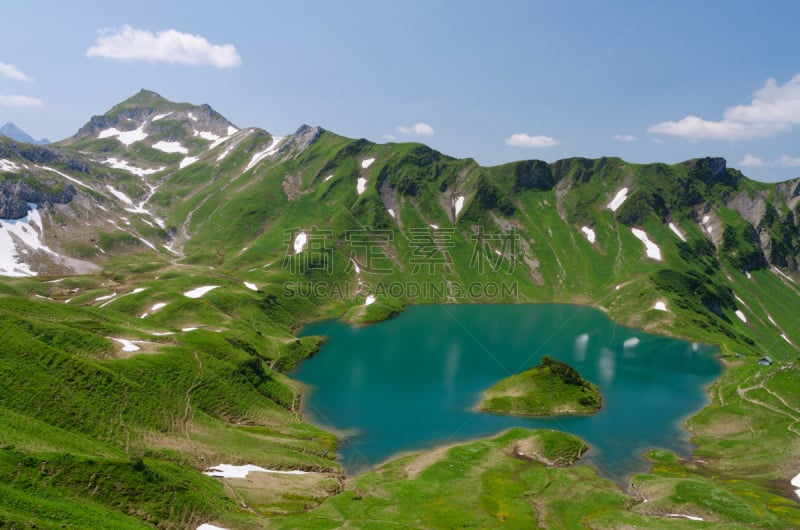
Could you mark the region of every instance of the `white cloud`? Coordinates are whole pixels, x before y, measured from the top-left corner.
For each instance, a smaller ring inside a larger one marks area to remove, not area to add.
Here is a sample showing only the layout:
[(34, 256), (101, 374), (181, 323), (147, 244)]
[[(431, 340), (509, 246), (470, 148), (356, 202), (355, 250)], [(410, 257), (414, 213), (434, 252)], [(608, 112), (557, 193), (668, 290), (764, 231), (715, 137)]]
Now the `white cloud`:
[(648, 132), (676, 136), (694, 140), (706, 139), (727, 140), (741, 139), (752, 137), (752, 133), (745, 124), (725, 120), (718, 122), (705, 120), (696, 116), (689, 115), (678, 121), (668, 121), (657, 124), (649, 128)]
[(764, 124), (774, 124), (781, 126), (800, 123), (800, 73), (782, 86), (777, 85), (776, 79), (768, 79), (762, 89), (758, 90), (750, 104), (736, 106), (725, 110), (725, 118), (729, 120), (747, 123)]
[(172, 29), (155, 33), (145, 30), (139, 30), (125, 25), (118, 29), (102, 31), (95, 44), (86, 51), (86, 57), (103, 57), (121, 60), (140, 60), (152, 62), (163, 61), (163, 62), (193, 65), (210, 65), (221, 68), (239, 66), (242, 61), (233, 44), (213, 45), (200, 35), (193, 35)]
[(749, 167), (764, 167), (764, 159), (759, 156), (754, 156), (748, 153), (744, 157), (739, 164), (740, 166)]
[(523, 133), (517, 133), (506, 139), (505, 143), (511, 146), (528, 147), (550, 147), (559, 144), (556, 140), (551, 137), (543, 135), (533, 136)]
[(762, 157), (757, 157), (751, 154), (746, 154), (743, 159), (738, 164), (745, 167), (762, 167), (766, 164)]
[(783, 85), (778, 85), (775, 79), (768, 79), (763, 87), (756, 91), (750, 103), (727, 108), (724, 112), (722, 121), (706, 120), (696, 116), (689, 115), (678, 121), (668, 121), (656, 124), (649, 128), (649, 132), (677, 136), (694, 140), (708, 139), (723, 140), (734, 140), (773, 136), (779, 133), (789, 132), (793, 125), (800, 124), (800, 73)]
[(615, 140), (622, 142), (636, 142), (637, 140), (638, 139), (634, 136), (629, 134), (619, 135), (621, 134), (616, 134), (611, 137)]
[(650, 139), (651, 142), (660, 145), (662, 145), (666, 143), (663, 139), (656, 137)]
[(433, 135), (435, 131), (434, 131), (433, 127), (428, 124), (423, 122), (419, 122), (410, 127), (406, 126), (399, 126), (395, 129), (401, 134), (408, 135), (423, 135), (428, 136)]
[(767, 161), (762, 157), (757, 157), (750, 154), (746, 154), (743, 159), (738, 164), (745, 167), (800, 167), (800, 157), (791, 157), (784, 154), (778, 159)]
[(21, 71), (15, 66), (10, 64), (0, 62), (0, 76), (10, 79), (22, 81), (30, 81), (30, 78)]
[(771, 163), (773, 165), (784, 167), (800, 167), (800, 157), (790, 157), (787, 155), (782, 155), (781, 158)]
[(40, 99), (21, 95), (0, 95), (0, 107), (13, 107), (18, 108), (40, 106), (43, 104)]
[(396, 136), (391, 134), (385, 134), (384, 137), (384, 139), (388, 141), (392, 141), (396, 140)]

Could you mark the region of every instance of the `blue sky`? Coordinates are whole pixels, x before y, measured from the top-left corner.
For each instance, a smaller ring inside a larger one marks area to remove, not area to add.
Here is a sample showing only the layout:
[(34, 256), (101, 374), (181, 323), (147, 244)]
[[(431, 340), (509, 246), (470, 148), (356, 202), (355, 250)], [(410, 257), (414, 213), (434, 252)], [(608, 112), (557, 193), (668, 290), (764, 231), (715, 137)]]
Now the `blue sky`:
[(451, 156), (473, 158), (488, 166), (531, 157), (550, 161), (573, 156), (618, 156), (633, 162), (676, 162), (699, 156), (722, 156), (752, 178), (776, 182), (800, 175), (800, 40), (795, 37), (800, 10), (797, 2), (671, 1), (508, 1), (504, 2), (344, 1), (334, 2), (194, 2), (190, 3), (118, 2), (15, 2), (4, 5), (0, 46), (0, 123), (10, 120), (34, 136), (57, 140), (71, 135), (94, 114), (100, 114), (145, 87), (171, 100), (209, 104), (240, 127), (257, 126), (276, 134), (290, 133), (305, 122), (343, 135), (375, 141), (421, 141)]

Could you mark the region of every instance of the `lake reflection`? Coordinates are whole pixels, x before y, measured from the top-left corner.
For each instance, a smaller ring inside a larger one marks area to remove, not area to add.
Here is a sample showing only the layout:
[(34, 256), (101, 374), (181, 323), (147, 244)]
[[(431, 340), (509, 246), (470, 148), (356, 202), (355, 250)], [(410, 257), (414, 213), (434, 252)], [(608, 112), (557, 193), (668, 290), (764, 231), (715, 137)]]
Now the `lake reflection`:
[[(399, 452), (420, 449), (494, 434), (513, 426), (560, 429), (579, 435), (593, 447), (584, 459), (594, 463), (602, 474), (619, 481), (630, 472), (646, 469), (640, 453), (650, 447), (668, 448), (687, 456), (689, 452), (688, 433), (679, 426), (681, 421), (708, 401), (703, 388), (721, 373), (711, 347), (653, 335), (616, 325), (597, 309), (570, 305), (543, 304), (539, 305), (436, 305), (411, 307), (397, 318), (373, 326), (354, 327), (334, 321), (316, 323), (303, 330), (303, 335), (326, 335), (330, 340), (315, 357), (302, 363), (293, 376), (313, 388), (305, 398), (305, 413), (311, 421), (337, 431), (358, 432), (344, 442), (339, 452), (341, 462), (350, 473), (371, 466)], [(602, 410), (591, 417), (559, 417), (539, 419), (493, 415), (472, 411), (482, 393), (500, 379), (538, 364), (545, 354), (575, 366), (583, 377), (597, 384), (605, 398)]]

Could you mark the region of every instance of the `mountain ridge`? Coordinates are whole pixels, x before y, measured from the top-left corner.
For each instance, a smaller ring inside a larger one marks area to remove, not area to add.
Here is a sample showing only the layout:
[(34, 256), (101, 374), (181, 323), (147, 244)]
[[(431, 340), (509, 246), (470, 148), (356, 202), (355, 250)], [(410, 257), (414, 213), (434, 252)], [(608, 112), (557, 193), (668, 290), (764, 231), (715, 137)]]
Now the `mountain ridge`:
[[(527, 160), (483, 168), (473, 159), (455, 159), (420, 143), (375, 143), (304, 125), (283, 138), (257, 128), (239, 129), (207, 105), (171, 102), (150, 91), (141, 91), (88, 122), (71, 138), (41, 148), (0, 137), (0, 205), (9, 216), (0, 220), (0, 333), (5, 345), (0, 361), (0, 406), (11, 423), (0, 425), (0, 466), (13, 479), (0, 498), (0, 523), (54, 525), (55, 521), (18, 507), (48, 494), (72, 520), (87, 526), (184, 528), (211, 520), (237, 527), (282, 524), (275, 514), (301, 513), (345, 499), (372, 497), (345, 482), (335, 461), (336, 438), (301, 421), (301, 389), (286, 373), (319, 348), (323, 338), (294, 336), (303, 322), (335, 316), (360, 324), (392, 317), (407, 304), (565, 302), (596, 306), (618, 321), (641, 329), (718, 345), (728, 368), (710, 390), (710, 405), (689, 420), (699, 460), (686, 461), (657, 452), (647, 453), (654, 469), (637, 475), (625, 491), (580, 466), (558, 471), (557, 491), (576, 480), (609, 495), (589, 510), (581, 496), (537, 497), (552, 514), (565, 502), (581, 513), (613, 513), (611, 527), (623, 522), (658, 528), (665, 522), (658, 514), (697, 510), (710, 521), (792, 526), (800, 517), (787, 482), (796, 471), (787, 467), (800, 453), (785, 437), (794, 430), (793, 392), (800, 331), (795, 327), (800, 259), (800, 178), (774, 184), (751, 180), (716, 156), (672, 164), (633, 164), (616, 157)], [(231, 481), (224, 485), (200, 472), (220, 462), (249, 463), (272, 469), (312, 471), (300, 484), (259, 488), (259, 496)], [(491, 476), (466, 477), (476, 492), (508, 471), (492, 467)], [(412, 481), (394, 462), (390, 475)], [(771, 370), (756, 363), (764, 355), (776, 362)], [(236, 511), (244, 498), (251, 510)]]

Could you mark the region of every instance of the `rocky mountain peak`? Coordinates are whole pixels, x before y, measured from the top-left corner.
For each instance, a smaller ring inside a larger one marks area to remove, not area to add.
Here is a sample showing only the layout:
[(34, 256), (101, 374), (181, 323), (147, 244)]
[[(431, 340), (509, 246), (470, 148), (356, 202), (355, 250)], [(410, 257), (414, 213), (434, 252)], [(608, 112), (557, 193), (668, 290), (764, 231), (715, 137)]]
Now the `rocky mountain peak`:
[(212, 135), (221, 137), (231, 135), (231, 128), (237, 129), (231, 122), (207, 104), (197, 105), (173, 102), (152, 91), (143, 89), (134, 95), (113, 107), (103, 115), (93, 116), (68, 142), (89, 138), (98, 138), (105, 131), (115, 130), (121, 132), (128, 132), (140, 130), (142, 135), (149, 135), (153, 141), (161, 140), (172, 141), (184, 136)]

